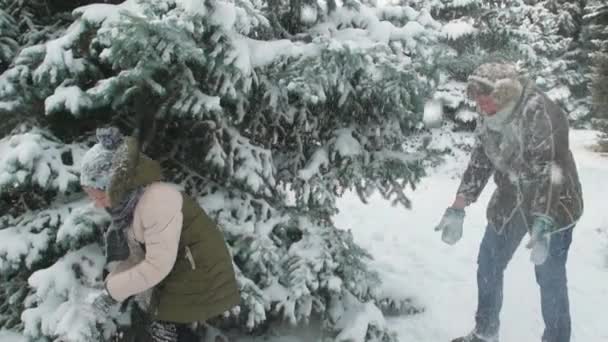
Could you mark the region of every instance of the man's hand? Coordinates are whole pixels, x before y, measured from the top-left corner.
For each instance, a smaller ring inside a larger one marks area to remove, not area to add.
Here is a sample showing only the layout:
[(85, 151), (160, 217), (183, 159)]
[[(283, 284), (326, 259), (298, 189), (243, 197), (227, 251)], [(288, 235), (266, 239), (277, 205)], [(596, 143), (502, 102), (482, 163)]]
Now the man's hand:
[(535, 218), (530, 234), (531, 235), (530, 240), (526, 246), (527, 249), (532, 249), (530, 259), (535, 265), (542, 265), (548, 258), (550, 250), (550, 237), (549, 233), (553, 230), (554, 222), (552, 218), (544, 215), (540, 215)]
[(450, 207), (445, 212), (439, 224), (435, 229), (435, 231), (442, 231), (442, 240), (449, 245), (453, 245), (461, 239), (463, 232), (463, 225), (464, 221), (465, 213), (464, 209), (460, 208)]

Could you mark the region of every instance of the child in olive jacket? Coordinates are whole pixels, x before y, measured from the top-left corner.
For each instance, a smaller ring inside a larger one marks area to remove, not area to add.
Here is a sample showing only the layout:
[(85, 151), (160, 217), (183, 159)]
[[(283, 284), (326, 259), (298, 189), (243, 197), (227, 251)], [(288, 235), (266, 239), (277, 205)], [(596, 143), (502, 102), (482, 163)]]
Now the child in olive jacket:
[(83, 156), (81, 172), (81, 185), (98, 207), (106, 208), (112, 218), (112, 223), (106, 235), (107, 249), (107, 262), (115, 262), (116, 268), (105, 278), (105, 291), (94, 300), (94, 305), (102, 314), (106, 314), (111, 306), (130, 297), (151, 290), (151, 297), (148, 310), (152, 322), (149, 328), (152, 341), (176, 342), (179, 325), (194, 322), (201, 322), (221, 314), (239, 304), (240, 298), (231, 258), (222, 234), (216, 225), (196, 202), (173, 185), (161, 181), (161, 169), (159, 163), (139, 152), (135, 139), (123, 137), (116, 128), (98, 129), (98, 142)]

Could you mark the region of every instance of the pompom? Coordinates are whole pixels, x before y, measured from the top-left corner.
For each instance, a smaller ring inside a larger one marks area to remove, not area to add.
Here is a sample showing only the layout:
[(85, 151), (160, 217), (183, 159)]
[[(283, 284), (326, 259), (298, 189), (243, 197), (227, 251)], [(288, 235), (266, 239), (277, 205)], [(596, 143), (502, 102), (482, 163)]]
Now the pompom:
[(118, 128), (114, 127), (109, 127), (105, 128), (101, 128), (97, 129), (96, 133), (97, 139), (104, 148), (108, 150), (116, 150), (124, 140), (124, 137)]

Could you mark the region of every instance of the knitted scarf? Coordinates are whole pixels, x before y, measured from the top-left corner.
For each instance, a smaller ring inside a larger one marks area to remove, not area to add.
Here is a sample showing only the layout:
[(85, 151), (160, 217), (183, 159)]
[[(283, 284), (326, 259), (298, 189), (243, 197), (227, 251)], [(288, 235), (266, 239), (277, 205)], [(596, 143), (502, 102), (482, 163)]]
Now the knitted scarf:
[(524, 143), (521, 137), (525, 124), (521, 118), (522, 112), (522, 107), (527, 98), (527, 94), (530, 90), (526, 83), (522, 92), (518, 98), (510, 103), (493, 116), (483, 118), (481, 124), (478, 128), (478, 133), (481, 139), (487, 156), (497, 170), (507, 173), (517, 170), (521, 165), (524, 149)]
[(106, 250), (107, 262), (119, 261), (127, 259), (130, 255), (130, 251), (126, 234), (127, 230), (131, 225), (133, 221), (134, 211), (136, 206), (140, 199), (144, 189), (143, 187), (139, 187), (128, 194), (119, 205), (109, 209), (108, 210), (111, 216), (111, 224), (106, 234)]

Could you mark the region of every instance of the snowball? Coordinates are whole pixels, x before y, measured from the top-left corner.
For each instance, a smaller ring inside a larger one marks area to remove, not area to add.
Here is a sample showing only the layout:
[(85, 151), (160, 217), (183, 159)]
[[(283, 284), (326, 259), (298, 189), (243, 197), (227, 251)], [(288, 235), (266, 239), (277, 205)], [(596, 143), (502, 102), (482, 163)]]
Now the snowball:
[(426, 102), (424, 109), (423, 120), (424, 123), (427, 127), (432, 128), (440, 126), (442, 122), (443, 116), (443, 106), (441, 101), (435, 100), (431, 100)]
[(308, 5), (304, 5), (301, 11), (301, 15), (300, 19), (302, 23), (308, 24), (312, 24), (316, 22), (317, 20), (318, 14), (316, 8), (313, 7)]
[(564, 176), (562, 168), (554, 162), (553, 162), (551, 166), (551, 183), (556, 185), (560, 185), (563, 184), (564, 180)]

